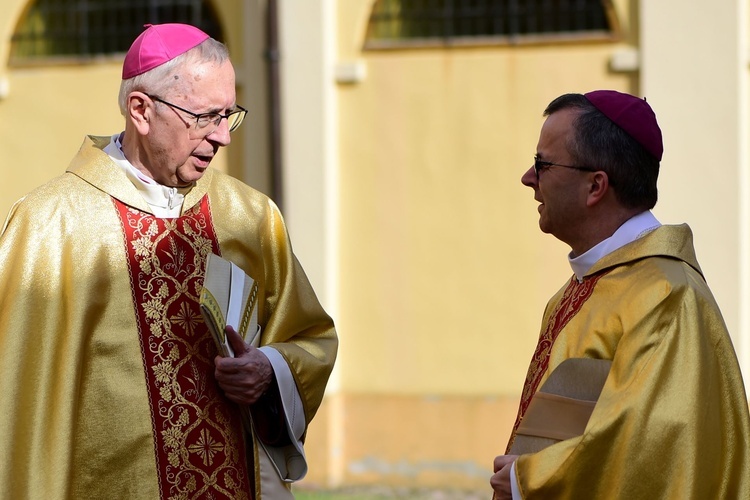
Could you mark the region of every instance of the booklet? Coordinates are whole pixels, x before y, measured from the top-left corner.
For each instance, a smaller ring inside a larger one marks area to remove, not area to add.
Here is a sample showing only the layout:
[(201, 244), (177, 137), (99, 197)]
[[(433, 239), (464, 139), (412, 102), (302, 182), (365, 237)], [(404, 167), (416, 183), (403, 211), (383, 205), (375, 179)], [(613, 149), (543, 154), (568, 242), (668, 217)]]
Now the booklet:
[(582, 435), (595, 406), (610, 371), (611, 361), (591, 358), (571, 358), (562, 362), (552, 373), (534, 396), (516, 432), (516, 437), (509, 454), (519, 455), (529, 453), (534, 453), (560, 441)]
[(234, 352), (224, 330), (226, 326), (232, 326), (240, 335), (244, 339), (252, 345), (257, 347), (260, 339), (258, 320), (258, 307), (257, 300), (258, 286), (256, 282), (235, 264), (217, 255), (210, 253), (207, 260), (203, 288), (200, 295), (200, 308), (204, 319), (216, 343), (220, 355), (234, 357)]
[[(231, 326), (247, 341), (257, 348), (260, 341), (260, 328), (258, 324), (257, 283), (235, 264), (211, 252), (207, 259), (203, 288), (199, 300), (201, 313), (217, 346), (220, 355), (234, 357), (234, 352), (225, 332), (225, 326)], [(249, 408), (245, 405), (240, 405), (241, 418), (246, 429), (251, 431), (252, 423)]]

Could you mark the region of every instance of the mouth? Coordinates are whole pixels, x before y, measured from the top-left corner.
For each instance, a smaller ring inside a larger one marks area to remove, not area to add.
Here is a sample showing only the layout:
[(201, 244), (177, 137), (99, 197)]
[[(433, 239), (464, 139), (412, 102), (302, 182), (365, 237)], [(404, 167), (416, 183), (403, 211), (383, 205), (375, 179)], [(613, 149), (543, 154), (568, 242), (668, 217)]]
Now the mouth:
[(192, 156), (197, 160), (196, 163), (196, 167), (204, 169), (208, 167), (214, 156), (210, 155), (196, 155), (198, 154)]

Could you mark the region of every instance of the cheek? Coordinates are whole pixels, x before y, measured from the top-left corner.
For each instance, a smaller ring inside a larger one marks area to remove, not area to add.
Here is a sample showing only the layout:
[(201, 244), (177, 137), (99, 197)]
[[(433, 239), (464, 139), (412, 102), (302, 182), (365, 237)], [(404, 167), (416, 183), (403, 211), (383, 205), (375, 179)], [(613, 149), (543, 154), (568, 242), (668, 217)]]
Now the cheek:
[(558, 196), (548, 194), (542, 197), (543, 203), (543, 210), (542, 212), (546, 219), (553, 221), (558, 220), (563, 217), (567, 211), (567, 200)]
[(192, 155), (195, 150), (195, 144), (186, 138), (176, 137), (171, 146), (169, 153), (173, 160), (177, 164), (184, 164), (189, 163)]

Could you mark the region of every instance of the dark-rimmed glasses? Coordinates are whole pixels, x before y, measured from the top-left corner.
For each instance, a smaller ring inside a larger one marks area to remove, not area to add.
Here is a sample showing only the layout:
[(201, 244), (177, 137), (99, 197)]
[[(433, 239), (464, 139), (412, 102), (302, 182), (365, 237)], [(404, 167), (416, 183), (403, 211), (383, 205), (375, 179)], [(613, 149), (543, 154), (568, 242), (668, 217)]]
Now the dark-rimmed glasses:
[[(226, 119), (230, 133), (238, 128), (247, 114), (247, 110), (241, 106), (236, 105), (236, 110), (232, 111), (225, 115), (216, 112), (206, 113), (195, 113), (155, 96), (145, 94), (151, 99), (183, 112), (189, 115), (195, 119), (195, 128), (200, 131), (201, 135), (206, 136), (210, 135), (217, 129), (220, 124), (222, 119)], [(208, 127), (213, 126), (213, 128)]]
[(534, 168), (537, 179), (538, 180), (541, 171), (552, 166), (556, 166), (578, 170), (582, 171), (595, 172), (599, 170), (588, 167), (578, 166), (559, 164), (542, 160), (540, 159), (538, 155), (534, 155)]

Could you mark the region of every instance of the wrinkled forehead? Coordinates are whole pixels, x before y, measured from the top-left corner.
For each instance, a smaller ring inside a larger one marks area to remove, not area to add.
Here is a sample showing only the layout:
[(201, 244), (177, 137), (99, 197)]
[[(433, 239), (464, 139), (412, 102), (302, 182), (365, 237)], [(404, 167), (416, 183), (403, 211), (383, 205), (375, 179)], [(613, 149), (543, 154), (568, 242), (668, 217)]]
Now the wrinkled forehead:
[(171, 96), (197, 105), (210, 106), (216, 109), (233, 106), (236, 98), (235, 72), (231, 62), (227, 61), (220, 63), (209, 61), (205, 61), (192, 64), (187, 64), (173, 76), (173, 84), (168, 92)]

